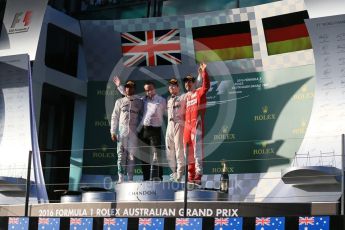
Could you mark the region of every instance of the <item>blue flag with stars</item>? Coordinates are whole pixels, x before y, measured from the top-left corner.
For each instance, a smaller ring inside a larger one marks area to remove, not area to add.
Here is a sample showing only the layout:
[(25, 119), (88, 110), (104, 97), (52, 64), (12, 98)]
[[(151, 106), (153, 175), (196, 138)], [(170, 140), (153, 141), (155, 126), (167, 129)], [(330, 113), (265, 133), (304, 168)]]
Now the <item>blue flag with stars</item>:
[(243, 222), (243, 218), (241, 217), (238, 217), (234, 218), (215, 218), (214, 226), (214, 230), (242, 230)]
[(284, 230), (285, 228), (285, 217), (256, 217), (255, 224), (255, 230)]
[(139, 218), (139, 224), (138, 229), (141, 230), (163, 230), (164, 228), (164, 218)]
[(93, 218), (70, 218), (70, 230), (92, 230), (93, 224)]
[(38, 229), (41, 230), (59, 230), (60, 228), (60, 218), (44, 218), (40, 217), (38, 221)]
[(9, 217), (8, 224), (8, 230), (28, 230), (29, 222), (29, 218), (25, 217)]
[(104, 218), (103, 223), (103, 230), (127, 230), (128, 223), (128, 219), (126, 218)]
[(313, 217), (299, 217), (299, 230), (329, 230), (330, 218), (329, 216), (317, 216)]
[(175, 229), (178, 230), (202, 230), (202, 218), (176, 218), (175, 225)]

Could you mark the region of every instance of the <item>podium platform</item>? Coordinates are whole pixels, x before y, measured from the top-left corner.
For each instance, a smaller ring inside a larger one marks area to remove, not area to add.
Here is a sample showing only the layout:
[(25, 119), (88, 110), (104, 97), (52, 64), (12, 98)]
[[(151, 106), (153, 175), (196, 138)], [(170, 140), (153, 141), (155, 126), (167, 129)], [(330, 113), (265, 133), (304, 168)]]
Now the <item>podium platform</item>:
[(185, 184), (181, 183), (166, 181), (145, 181), (143, 182), (127, 182), (115, 185), (116, 199), (117, 202), (127, 202), (150, 201), (174, 201), (175, 197), (175, 192), (183, 189)]
[[(190, 201), (227, 201), (228, 199), (228, 194), (217, 191), (214, 191), (197, 189), (195, 190), (188, 191), (187, 196), (187, 200)], [(185, 197), (184, 191), (178, 191), (176, 192), (175, 193), (175, 201), (180, 201), (181, 203), (184, 199), (184, 195)]]

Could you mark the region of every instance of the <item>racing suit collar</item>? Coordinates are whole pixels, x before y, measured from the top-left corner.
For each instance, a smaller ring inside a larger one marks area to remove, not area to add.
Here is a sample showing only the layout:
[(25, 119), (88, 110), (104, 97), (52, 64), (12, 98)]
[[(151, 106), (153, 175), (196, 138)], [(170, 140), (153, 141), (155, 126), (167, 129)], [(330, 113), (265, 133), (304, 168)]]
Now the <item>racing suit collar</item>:
[(156, 94), (151, 98), (147, 96), (145, 97), (149, 100), (154, 100), (156, 98), (157, 94)]

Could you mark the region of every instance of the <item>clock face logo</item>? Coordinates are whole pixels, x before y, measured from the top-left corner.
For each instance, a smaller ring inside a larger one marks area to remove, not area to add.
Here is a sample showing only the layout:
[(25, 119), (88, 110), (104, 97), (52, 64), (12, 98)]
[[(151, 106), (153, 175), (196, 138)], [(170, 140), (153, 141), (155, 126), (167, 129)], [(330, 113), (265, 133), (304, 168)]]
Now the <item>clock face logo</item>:
[(266, 105), (262, 107), (262, 111), (264, 114), (268, 113), (268, 109), (269, 109), (267, 105)]
[(302, 92), (304, 93), (308, 91), (308, 87), (304, 85), (302, 88)]
[(266, 142), (261, 142), (261, 144), (262, 148), (266, 148), (268, 143)]
[(227, 133), (229, 132), (229, 127), (226, 125), (225, 124), (222, 128), (222, 133), (226, 134)]

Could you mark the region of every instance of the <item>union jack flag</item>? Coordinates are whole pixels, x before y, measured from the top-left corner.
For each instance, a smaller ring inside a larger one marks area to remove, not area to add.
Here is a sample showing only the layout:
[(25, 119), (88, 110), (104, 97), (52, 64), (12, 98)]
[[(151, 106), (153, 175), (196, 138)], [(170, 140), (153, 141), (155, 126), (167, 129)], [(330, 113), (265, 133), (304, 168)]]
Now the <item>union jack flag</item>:
[(49, 218), (39, 218), (39, 224), (44, 224), (42, 225), (46, 224), (49, 224)]
[(152, 223), (152, 219), (150, 218), (139, 218), (139, 225), (151, 225)]
[(176, 221), (176, 225), (181, 226), (187, 225), (186, 226), (189, 224), (189, 219), (187, 218), (177, 218)]
[(8, 222), (8, 229), (19, 230), (27, 230), (29, 225), (29, 218), (27, 217), (9, 217)]
[(271, 220), (270, 220), (269, 216), (268, 218), (263, 218), (265, 217), (260, 218), (256, 217), (256, 225), (262, 225), (260, 226), (270, 225)]
[(314, 217), (299, 217), (299, 225), (314, 225)]
[(215, 218), (215, 225), (220, 225), (221, 226), (226, 225), (226, 227), (229, 223), (229, 219), (227, 218)]
[(115, 219), (113, 218), (104, 218), (104, 225), (115, 225), (116, 223)]
[(169, 30), (162, 30), (146, 31), (130, 32), (122, 33), (121, 36), (122, 45), (123, 61), (124, 65), (128, 67), (135, 66), (151, 66), (164, 65), (181, 64), (181, 51), (179, 34), (179, 30), (175, 29), (171, 29)]
[(82, 218), (71, 218), (70, 221), (70, 225), (81, 225), (82, 220), (80, 219)]
[(19, 218), (11, 217), (10, 216), (8, 223), (9, 224), (19, 224)]

